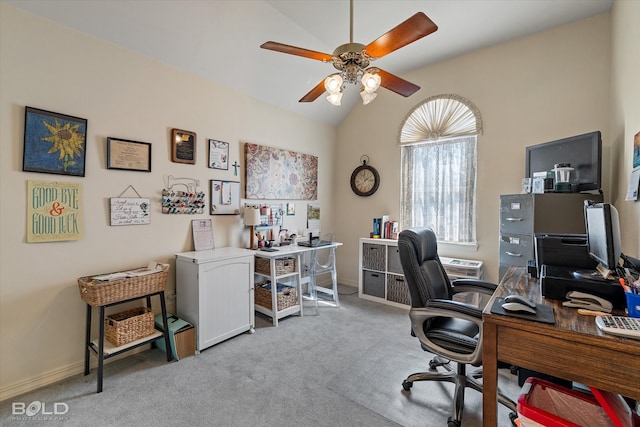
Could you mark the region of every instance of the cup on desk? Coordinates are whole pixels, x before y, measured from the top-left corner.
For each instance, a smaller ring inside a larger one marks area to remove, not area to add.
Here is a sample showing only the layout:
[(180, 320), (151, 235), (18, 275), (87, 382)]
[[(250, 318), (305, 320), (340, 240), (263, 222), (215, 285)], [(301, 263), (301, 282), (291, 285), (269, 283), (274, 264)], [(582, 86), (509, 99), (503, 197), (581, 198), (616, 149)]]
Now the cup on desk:
[(640, 294), (637, 294), (629, 292), (625, 292), (627, 303), (628, 316), (631, 317), (640, 318)]

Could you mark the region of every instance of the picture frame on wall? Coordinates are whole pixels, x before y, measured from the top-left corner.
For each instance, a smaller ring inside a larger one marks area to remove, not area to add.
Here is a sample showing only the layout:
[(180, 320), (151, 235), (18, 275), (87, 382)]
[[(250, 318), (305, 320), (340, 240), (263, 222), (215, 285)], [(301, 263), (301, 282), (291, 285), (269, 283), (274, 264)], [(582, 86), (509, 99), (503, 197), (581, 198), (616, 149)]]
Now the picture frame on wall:
[(228, 170), (229, 168), (229, 143), (212, 139), (209, 139), (209, 157), (208, 166), (213, 169)]
[(197, 146), (197, 137), (195, 132), (173, 128), (172, 131), (172, 161), (177, 163), (194, 164), (196, 163)]
[(24, 146), (23, 155), (23, 171), (85, 177), (85, 171), (87, 120), (82, 118), (25, 106)]
[(136, 171), (147, 172), (151, 172), (151, 143), (141, 142), (123, 139), (107, 137), (107, 169), (114, 169)]

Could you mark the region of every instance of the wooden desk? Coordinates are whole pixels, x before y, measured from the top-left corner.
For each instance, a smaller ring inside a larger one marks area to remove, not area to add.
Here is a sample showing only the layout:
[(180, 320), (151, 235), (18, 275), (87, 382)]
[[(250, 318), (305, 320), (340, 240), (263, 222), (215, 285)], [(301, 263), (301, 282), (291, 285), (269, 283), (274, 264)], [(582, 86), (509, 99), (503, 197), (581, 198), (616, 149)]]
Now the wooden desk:
[[(497, 360), (613, 392), (635, 399), (640, 399), (640, 340), (622, 338), (602, 333), (596, 326), (594, 317), (576, 314), (578, 310), (562, 307), (561, 301), (543, 299), (537, 279), (530, 278), (523, 267), (512, 267), (506, 274), (483, 312), (483, 426), (488, 427), (497, 427)], [(524, 295), (535, 302), (553, 306), (555, 314), (555, 325), (546, 324), (490, 313), (494, 298), (506, 296), (510, 294)]]

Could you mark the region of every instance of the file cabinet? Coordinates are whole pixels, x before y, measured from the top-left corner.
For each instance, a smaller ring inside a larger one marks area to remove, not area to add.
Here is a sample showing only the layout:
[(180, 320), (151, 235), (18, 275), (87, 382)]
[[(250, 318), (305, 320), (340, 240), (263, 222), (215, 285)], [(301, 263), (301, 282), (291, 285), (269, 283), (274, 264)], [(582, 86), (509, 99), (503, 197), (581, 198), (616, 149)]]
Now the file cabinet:
[(499, 249), (499, 276), (501, 280), (510, 266), (526, 266), (528, 261), (535, 259), (535, 233), (564, 234), (585, 234), (585, 226), (583, 206), (585, 200), (603, 201), (602, 195), (596, 194), (568, 193), (547, 193), (543, 194), (524, 194), (504, 195), (500, 196), (500, 226)]

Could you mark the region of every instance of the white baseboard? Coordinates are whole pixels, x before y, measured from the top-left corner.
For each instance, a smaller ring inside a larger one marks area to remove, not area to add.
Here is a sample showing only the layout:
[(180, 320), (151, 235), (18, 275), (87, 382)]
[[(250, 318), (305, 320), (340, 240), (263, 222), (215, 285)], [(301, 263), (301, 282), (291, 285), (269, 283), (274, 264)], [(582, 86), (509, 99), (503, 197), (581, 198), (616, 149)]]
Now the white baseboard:
[(7, 386), (0, 387), (0, 402), (22, 394), (32, 391), (36, 389), (65, 379), (84, 372), (84, 362), (80, 361), (60, 368), (49, 371), (40, 375), (28, 378)]

